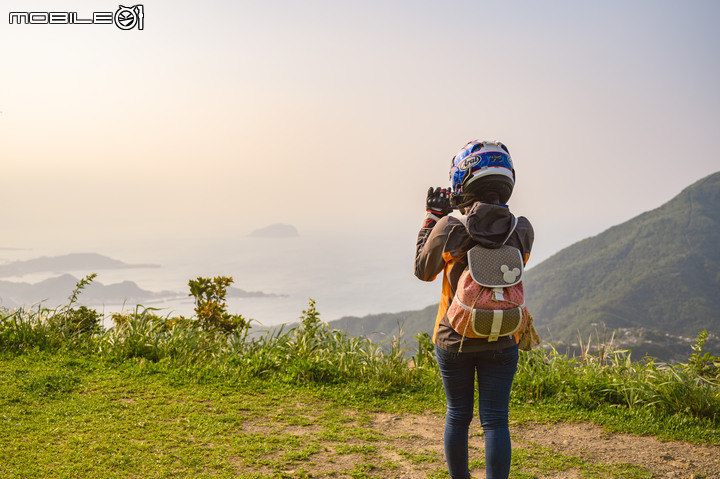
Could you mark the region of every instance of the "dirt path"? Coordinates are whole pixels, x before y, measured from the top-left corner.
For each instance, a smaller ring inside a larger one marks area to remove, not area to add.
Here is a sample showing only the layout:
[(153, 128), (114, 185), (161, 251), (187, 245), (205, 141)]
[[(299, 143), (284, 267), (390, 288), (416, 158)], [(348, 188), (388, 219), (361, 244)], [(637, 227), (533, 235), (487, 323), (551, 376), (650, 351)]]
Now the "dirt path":
[[(269, 460), (291, 455), (295, 458), (280, 466), (237, 458), (237, 472), (242, 475), (264, 474), (270, 477), (303, 477), (420, 479), (446, 477), (443, 444), (444, 416), (436, 414), (406, 414), (370, 413), (347, 409), (334, 410), (329, 413), (340, 421), (327, 422), (327, 412), (317, 405), (298, 403), (285, 404), (281, 414), (276, 411), (270, 416), (261, 415), (243, 422), (241, 432), (253, 438), (296, 438), (285, 443), (305, 444), (306, 454), (296, 448), (282, 452), (260, 453), (260, 458)], [(607, 432), (602, 427), (586, 422), (572, 423), (540, 424), (536, 423), (510, 424), (514, 450), (513, 471), (524, 478), (581, 479), (585, 477), (645, 478), (672, 479), (720, 479), (720, 445), (699, 445), (676, 441), (661, 442), (654, 437)], [(472, 478), (484, 479), (484, 439), (477, 417), (471, 425), (471, 434), (469, 442)]]
[[(652, 472), (659, 478), (679, 478), (684, 479), (709, 478), (720, 478), (720, 445), (710, 446), (698, 445), (677, 441), (662, 442), (653, 437), (637, 436), (605, 432), (602, 427), (587, 423), (560, 423), (556, 424), (527, 424), (511, 426), (514, 448), (519, 449), (537, 445), (565, 455), (576, 456), (590, 463), (625, 463), (643, 467)], [(405, 448), (437, 451), (441, 456), (443, 451), (442, 436), (444, 418), (434, 415), (413, 415), (393, 416), (385, 414), (377, 414), (373, 426), (388, 437), (393, 437)], [(473, 420), (470, 440), (471, 458), (483, 457), (483, 439), (479, 432), (479, 425)], [(543, 477), (558, 479), (573, 479), (581, 477), (580, 473), (571, 469)], [(473, 478), (484, 478), (484, 472), (480, 470), (473, 470)], [(406, 477), (421, 477), (410, 472)]]
[(591, 462), (611, 462), (626, 463), (641, 466), (664, 478), (694, 478), (698, 477), (716, 478), (720, 477), (720, 446), (706, 446), (677, 441), (662, 442), (652, 436), (638, 436), (605, 432), (602, 427), (588, 423), (560, 423), (545, 425), (524, 425), (514, 428), (514, 434), (520, 438), (519, 442), (532, 442), (561, 453), (580, 457)]

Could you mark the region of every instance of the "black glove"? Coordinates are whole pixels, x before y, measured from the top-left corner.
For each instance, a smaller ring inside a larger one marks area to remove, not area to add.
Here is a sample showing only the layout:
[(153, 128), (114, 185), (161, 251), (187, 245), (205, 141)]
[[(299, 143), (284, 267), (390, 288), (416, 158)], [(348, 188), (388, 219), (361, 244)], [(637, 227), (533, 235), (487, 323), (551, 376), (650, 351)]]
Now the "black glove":
[(426, 203), (426, 215), (424, 227), (433, 227), (438, 220), (453, 211), (450, 200), (450, 190), (445, 188), (440, 187), (434, 188), (430, 187), (427, 194)]
[(430, 187), (427, 194), (426, 205), (426, 211), (435, 215), (440, 218), (452, 212), (452, 207), (450, 201), (450, 190), (445, 188), (439, 187), (434, 189)]

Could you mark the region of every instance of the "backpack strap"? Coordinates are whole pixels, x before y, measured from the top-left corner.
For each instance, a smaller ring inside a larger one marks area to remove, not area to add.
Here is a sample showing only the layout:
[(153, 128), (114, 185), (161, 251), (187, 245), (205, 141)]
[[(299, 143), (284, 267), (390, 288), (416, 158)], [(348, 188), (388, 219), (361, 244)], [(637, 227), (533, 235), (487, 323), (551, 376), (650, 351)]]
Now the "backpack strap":
[(513, 223), (512, 227), (509, 232), (505, 238), (502, 242), (502, 246), (503, 245), (508, 241), (510, 237), (517, 227), (518, 221), (517, 217), (513, 216), (512, 215)]
[(504, 311), (502, 310), (493, 310), (493, 319), (490, 332), (488, 339), (489, 342), (493, 342), (498, 340), (498, 339), (503, 321), (503, 317)]

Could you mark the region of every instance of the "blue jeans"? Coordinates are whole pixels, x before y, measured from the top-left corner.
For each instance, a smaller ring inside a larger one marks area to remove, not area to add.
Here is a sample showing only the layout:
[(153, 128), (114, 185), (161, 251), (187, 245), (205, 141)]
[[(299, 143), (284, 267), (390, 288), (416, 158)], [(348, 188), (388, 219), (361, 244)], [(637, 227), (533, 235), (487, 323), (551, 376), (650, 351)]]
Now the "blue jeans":
[(444, 439), (445, 454), (450, 474), (453, 479), (466, 479), (470, 477), (468, 463), (468, 438), (469, 426), (473, 417), (475, 381), (477, 375), (479, 399), (478, 398), (479, 414), (485, 438), (486, 479), (508, 479), (511, 461), (511, 444), (508, 423), (508, 416), (510, 392), (518, 361), (518, 349), (516, 345), (502, 350), (452, 353), (436, 347), (436, 354), (447, 399), (447, 412)]

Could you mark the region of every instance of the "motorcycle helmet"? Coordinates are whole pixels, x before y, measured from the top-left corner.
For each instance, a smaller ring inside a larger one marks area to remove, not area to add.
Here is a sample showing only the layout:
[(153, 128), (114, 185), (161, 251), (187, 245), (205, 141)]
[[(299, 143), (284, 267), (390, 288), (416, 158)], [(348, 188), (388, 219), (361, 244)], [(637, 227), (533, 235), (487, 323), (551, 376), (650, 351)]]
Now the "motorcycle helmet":
[(512, 193), (515, 181), (515, 173), (511, 157), (508, 148), (500, 142), (475, 140), (466, 144), (452, 160), (450, 172), (451, 188), (456, 204), (460, 203), (462, 198), (470, 196), (476, 198), (485, 192), (493, 192), (497, 193), (502, 203), (507, 203)]

